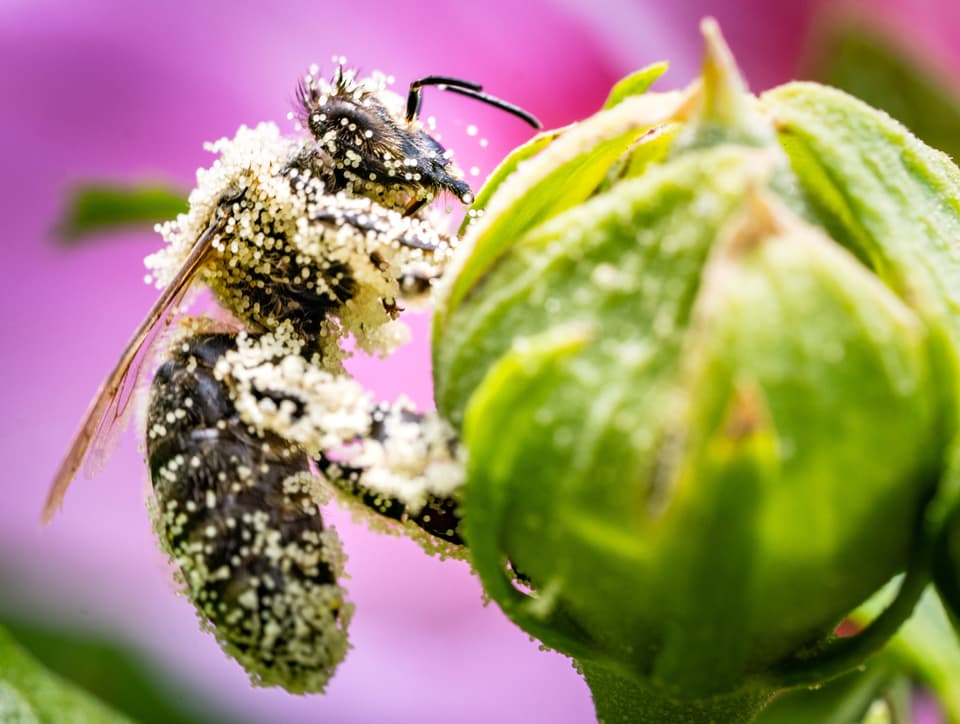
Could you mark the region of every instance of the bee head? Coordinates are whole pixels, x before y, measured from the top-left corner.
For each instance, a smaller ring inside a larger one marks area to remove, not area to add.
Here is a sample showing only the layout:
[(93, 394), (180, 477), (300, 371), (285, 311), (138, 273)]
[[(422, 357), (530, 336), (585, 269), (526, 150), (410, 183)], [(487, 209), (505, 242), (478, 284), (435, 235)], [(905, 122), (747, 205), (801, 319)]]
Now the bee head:
[(346, 163), (355, 155), (363, 156), (375, 151), (377, 145), (386, 145), (399, 130), (387, 103), (389, 99), (385, 78), (378, 74), (362, 81), (356, 81), (354, 71), (339, 67), (331, 82), (308, 75), (299, 85), (297, 92), (302, 124), (309, 132), (318, 145), (336, 161)]
[[(409, 158), (418, 152), (409, 143), (411, 132), (403, 118), (401, 98), (387, 89), (387, 78), (378, 73), (358, 81), (353, 70), (345, 70), (341, 65), (330, 82), (311, 73), (301, 81), (297, 92), (301, 125), (308, 130), (318, 152), (332, 164), (335, 180), (330, 191), (347, 190), (355, 194), (381, 199), (386, 187), (417, 187), (417, 180), (409, 173), (411, 166)], [(398, 203), (402, 205), (409, 196), (417, 194), (406, 193)]]
[(452, 162), (452, 156), (423, 127), (418, 118), (423, 87), (433, 86), (465, 95), (518, 116), (535, 127), (540, 123), (526, 111), (485, 93), (479, 84), (445, 76), (427, 76), (411, 83), (405, 105), (401, 97), (387, 88), (389, 81), (382, 73), (373, 73), (369, 78), (357, 79), (355, 72), (340, 65), (330, 81), (316, 77), (315, 65), (297, 88), (301, 123), (311, 134), (315, 147), (303, 156), (327, 159), (332, 168), (314, 169), (319, 177), (333, 178), (325, 190), (332, 192), (343, 190), (372, 199), (383, 205), (411, 215), (441, 192), (451, 193), (464, 204), (472, 203), (473, 196), (460, 171)]

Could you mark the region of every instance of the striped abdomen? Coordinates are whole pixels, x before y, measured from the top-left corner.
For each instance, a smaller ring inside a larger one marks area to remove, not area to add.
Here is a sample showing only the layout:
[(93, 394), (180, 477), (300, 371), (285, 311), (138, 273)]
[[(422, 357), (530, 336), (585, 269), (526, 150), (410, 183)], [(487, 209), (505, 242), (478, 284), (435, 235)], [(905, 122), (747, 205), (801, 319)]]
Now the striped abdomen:
[(147, 450), (155, 498), (155, 525), (164, 547), (179, 567), (188, 595), (204, 621), (209, 622), (221, 646), (244, 666), (257, 684), (280, 685), (293, 692), (320, 691), (347, 650), (346, 627), (350, 612), (337, 578), (343, 566), (340, 545), (333, 531), (324, 529), (307, 457), (298, 447), (273, 435), (255, 433), (237, 414), (228, 384), (213, 374), (217, 360), (236, 345), (232, 334), (201, 334), (186, 338), (158, 371), (151, 390), (147, 432)]

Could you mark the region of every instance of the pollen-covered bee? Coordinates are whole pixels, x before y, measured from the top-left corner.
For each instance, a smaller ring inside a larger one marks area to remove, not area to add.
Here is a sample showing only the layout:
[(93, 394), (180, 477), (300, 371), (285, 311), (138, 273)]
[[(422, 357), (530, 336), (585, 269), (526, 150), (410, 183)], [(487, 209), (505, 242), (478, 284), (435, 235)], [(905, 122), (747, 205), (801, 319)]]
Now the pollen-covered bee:
[[(166, 352), (150, 387), (144, 430), (153, 493), (150, 508), (161, 544), (176, 564), (187, 593), (226, 652), (239, 660), (257, 684), (282, 686), (293, 692), (321, 691), (347, 648), (346, 627), (352, 611), (338, 582), (344, 561), (336, 534), (323, 526), (319, 508), (332, 488), (393, 519), (421, 530), (439, 545), (458, 546), (457, 488), (462, 477), (453, 431), (434, 415), (417, 413), (408, 403), (378, 404), (343, 368), (345, 338), (365, 352), (387, 354), (407, 337), (398, 312), (426, 296), (454, 246), (429, 202), (444, 191), (469, 204), (473, 196), (448, 154), (418, 121), (422, 87), (434, 85), (482, 100), (538, 126), (534, 117), (464, 81), (435, 75), (412, 83), (405, 104), (380, 73), (361, 79), (340, 65), (331, 82), (318, 77), (315, 66), (298, 87), (299, 126), (309, 132), (300, 138), (284, 138), (274, 124), (264, 124), (208, 146), (220, 156), (209, 169), (200, 170), (188, 213), (159, 227), (167, 246), (146, 259), (153, 279), (163, 291), (93, 401), (49, 492), (43, 518), (49, 520), (81, 466), (92, 472), (103, 457), (104, 443), (132, 403), (137, 377), (157, 339)], [(220, 312), (171, 324), (191, 287), (209, 288)]]

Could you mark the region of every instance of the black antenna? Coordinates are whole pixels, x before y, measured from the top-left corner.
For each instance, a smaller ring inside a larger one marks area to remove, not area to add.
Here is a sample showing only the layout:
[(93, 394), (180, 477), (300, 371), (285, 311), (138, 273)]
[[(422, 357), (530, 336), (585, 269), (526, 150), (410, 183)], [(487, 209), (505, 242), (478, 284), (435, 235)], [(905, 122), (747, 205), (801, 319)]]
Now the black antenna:
[(481, 85), (461, 79), (443, 76), (428, 76), (410, 83), (406, 109), (406, 120), (411, 121), (418, 117), (422, 101), (422, 87), (427, 86), (435, 86), (442, 90), (446, 90), (479, 100), (520, 118), (536, 129), (543, 127), (536, 117), (521, 108), (483, 92)]

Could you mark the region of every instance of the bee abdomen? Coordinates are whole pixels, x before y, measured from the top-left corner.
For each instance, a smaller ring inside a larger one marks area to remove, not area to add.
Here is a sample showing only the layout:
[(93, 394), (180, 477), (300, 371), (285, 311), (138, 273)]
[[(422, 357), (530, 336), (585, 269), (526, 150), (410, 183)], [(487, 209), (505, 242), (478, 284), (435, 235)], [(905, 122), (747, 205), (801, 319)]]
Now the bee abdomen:
[(204, 621), (209, 623), (221, 646), (241, 663), (257, 684), (282, 686), (293, 692), (321, 691), (347, 649), (346, 628), (351, 610), (337, 581), (343, 558), (335, 532), (324, 528), (306, 455), (298, 447), (275, 436), (253, 433), (237, 414), (228, 385), (214, 376), (217, 359), (236, 346), (232, 334), (206, 334), (188, 338), (159, 370), (152, 387), (148, 416), (147, 450), (153, 484), (155, 525), (163, 546), (179, 568), (186, 591)]

